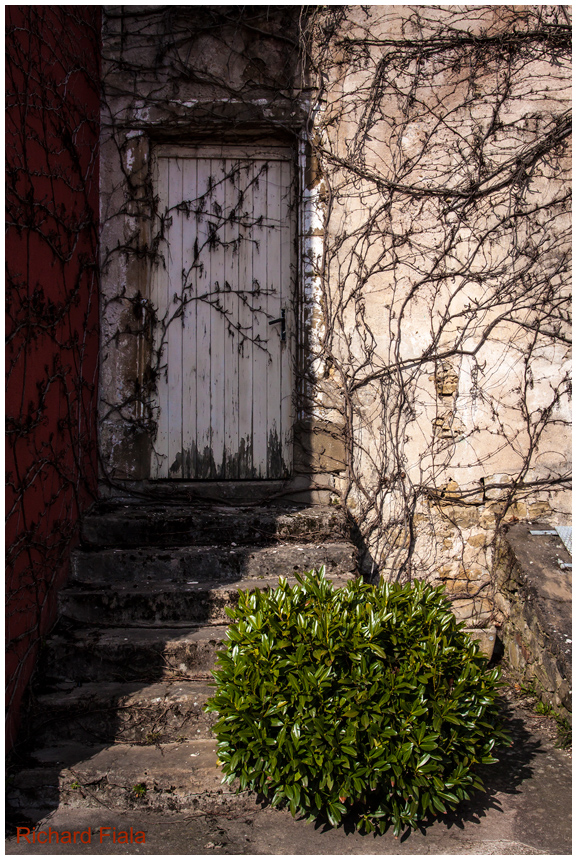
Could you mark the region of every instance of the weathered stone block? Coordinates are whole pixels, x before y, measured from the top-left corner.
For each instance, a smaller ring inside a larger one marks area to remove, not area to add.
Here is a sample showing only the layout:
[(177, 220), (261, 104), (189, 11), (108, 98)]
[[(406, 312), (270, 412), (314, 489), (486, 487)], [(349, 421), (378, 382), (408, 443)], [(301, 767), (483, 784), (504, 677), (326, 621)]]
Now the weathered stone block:
[(319, 472), (339, 472), (344, 470), (346, 466), (346, 448), (343, 434), (344, 428), (332, 422), (316, 420), (318, 421), (300, 422), (295, 429), (294, 458), (294, 468), (296, 472), (314, 473)]
[(466, 628), (466, 632), (471, 636), (471, 638), (477, 641), (482, 652), (486, 657), (488, 661), (492, 658), (496, 640), (496, 630), (494, 626), (486, 629)]
[(481, 626), (487, 623), (491, 619), (493, 608), (492, 601), (486, 598), (469, 598), (465, 599), (456, 599), (452, 601), (452, 608), (458, 620), (461, 621), (473, 620), (476, 626)]
[(492, 537), (491, 533), (486, 532), (488, 531), (483, 530), (467, 537), (467, 542), (470, 546), (475, 547), (484, 547), (488, 546), (491, 541)]
[(481, 590), (486, 588), (490, 584), (488, 580), (482, 581), (465, 578), (457, 578), (455, 579), (448, 579), (443, 582), (448, 595), (456, 597), (466, 597), (478, 595)]
[(137, 425), (133, 426), (119, 421), (108, 421), (101, 424), (100, 431), (101, 447), (108, 471), (110, 477), (119, 480), (143, 480), (149, 477), (148, 466), (151, 454), (151, 442), (149, 433), (144, 429), (139, 429)]
[(443, 363), (437, 370), (431, 379), (434, 379), (436, 391), (438, 397), (452, 397), (456, 392), (458, 387), (459, 377), (454, 368), (449, 363)]

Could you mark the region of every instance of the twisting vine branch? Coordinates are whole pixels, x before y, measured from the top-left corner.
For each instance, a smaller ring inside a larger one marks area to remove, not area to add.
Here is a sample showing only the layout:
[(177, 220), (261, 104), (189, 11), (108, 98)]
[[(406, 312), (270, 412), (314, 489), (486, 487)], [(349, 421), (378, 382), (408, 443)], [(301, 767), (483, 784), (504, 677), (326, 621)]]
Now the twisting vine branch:
[[(341, 492), (361, 527), (373, 568), (402, 577), (413, 572), (438, 577), (445, 556), (447, 577), (459, 581), (463, 596), (479, 592), (473, 581), (489, 583), (490, 555), (476, 551), (507, 516), (546, 513), (554, 490), (567, 485), (567, 399), (570, 394), (566, 350), (569, 339), (569, 208), (567, 144), (571, 127), (568, 95), (570, 32), (566, 8), (549, 6), (522, 10), (509, 8), (403, 7), (403, 11), (353, 7), (319, 10), (307, 21), (309, 52), (316, 83), (310, 143), (321, 166), (325, 196), (323, 281), (324, 334), (319, 354), (336, 378), (335, 393), (345, 391), (341, 419), (354, 445)], [(491, 528), (487, 538), (476, 533)]]

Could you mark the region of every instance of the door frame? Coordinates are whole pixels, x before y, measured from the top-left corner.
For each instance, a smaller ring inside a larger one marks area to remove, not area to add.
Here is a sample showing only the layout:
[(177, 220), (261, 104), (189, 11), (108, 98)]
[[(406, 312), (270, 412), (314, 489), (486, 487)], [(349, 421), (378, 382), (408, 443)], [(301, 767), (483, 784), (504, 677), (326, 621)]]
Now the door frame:
[[(327, 502), (335, 485), (335, 472), (307, 455), (305, 466), (293, 467), (292, 479), (227, 482), (151, 480), (149, 472), (152, 424), (152, 417), (148, 408), (150, 386), (153, 313), (147, 299), (151, 261), (155, 254), (154, 238), (157, 228), (151, 181), (151, 151), (157, 145), (198, 146), (217, 138), (224, 144), (292, 146), (296, 201), (296, 269), (294, 281), (295, 326), (293, 443), (293, 463), (297, 463), (296, 437), (312, 440), (314, 430), (301, 430), (299, 424), (324, 419), (307, 405), (325, 371), (320, 355), (322, 343), (321, 276), (325, 206), (321, 185), (315, 173), (303, 125), (287, 133), (261, 123), (242, 133), (221, 122), (210, 130), (191, 127), (169, 130), (146, 123), (139, 129), (126, 129), (121, 150), (114, 136), (101, 140), (100, 154), (101, 164), (101, 349), (99, 411), (99, 440), (101, 471), (99, 490), (101, 498), (136, 498), (185, 502), (200, 498), (248, 503), (276, 497), (305, 502)], [(128, 182), (132, 188), (130, 199), (138, 198), (129, 211), (124, 204)]]

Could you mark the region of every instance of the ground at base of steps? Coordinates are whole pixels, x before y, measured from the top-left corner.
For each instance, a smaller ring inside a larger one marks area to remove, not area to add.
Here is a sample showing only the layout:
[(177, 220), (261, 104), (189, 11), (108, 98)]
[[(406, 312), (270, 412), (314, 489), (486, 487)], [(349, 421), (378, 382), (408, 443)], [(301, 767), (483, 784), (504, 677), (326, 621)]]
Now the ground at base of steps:
[[(161, 815), (150, 810), (72, 809), (61, 806), (31, 827), (38, 831), (90, 831), (91, 842), (81, 844), (29, 844), (21, 837), (18, 844), (14, 831), (6, 841), (7, 855), (91, 854), (240, 855), (315, 855), (380, 855), (461, 854), (510, 855), (571, 854), (571, 752), (556, 747), (555, 723), (549, 717), (538, 717), (510, 687), (507, 695), (514, 745), (502, 754), (500, 763), (485, 770), (486, 793), (478, 795), (451, 815), (434, 821), (421, 830), (395, 840), (391, 831), (379, 837), (363, 836), (344, 827), (328, 828), (292, 818), (289, 812), (260, 806), (254, 798), (240, 803), (232, 798), (216, 810)], [(139, 833), (145, 833), (145, 842), (119, 842), (120, 833), (130, 834), (131, 826), (133, 838)], [(100, 843), (100, 827), (105, 829)]]

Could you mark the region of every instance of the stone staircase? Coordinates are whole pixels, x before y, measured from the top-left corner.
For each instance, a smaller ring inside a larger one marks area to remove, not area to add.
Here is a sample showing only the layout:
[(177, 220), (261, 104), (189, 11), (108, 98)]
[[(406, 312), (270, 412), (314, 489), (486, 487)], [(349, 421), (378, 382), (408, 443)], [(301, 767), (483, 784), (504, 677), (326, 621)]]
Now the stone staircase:
[(216, 744), (211, 730), (216, 718), (202, 709), (212, 690), (209, 684), (217, 650), (226, 636), (226, 607), (236, 604), (239, 589), (274, 588), (281, 574), (294, 582), (294, 573), (325, 565), (327, 574), (338, 587), (356, 575), (356, 555), (342, 510), (332, 507), (263, 506), (239, 507), (208, 505), (171, 506), (108, 501), (99, 503), (83, 523), (81, 547), (72, 555), (70, 581), (60, 594), (59, 621), (42, 654), (38, 683), (29, 713), (29, 736), (33, 739), (25, 764), (10, 779), (8, 803), (19, 816), (36, 822), (56, 808), (148, 809), (161, 812), (216, 811), (223, 804), (248, 802), (248, 795), (235, 797), (235, 787), (223, 786), (216, 762)]

